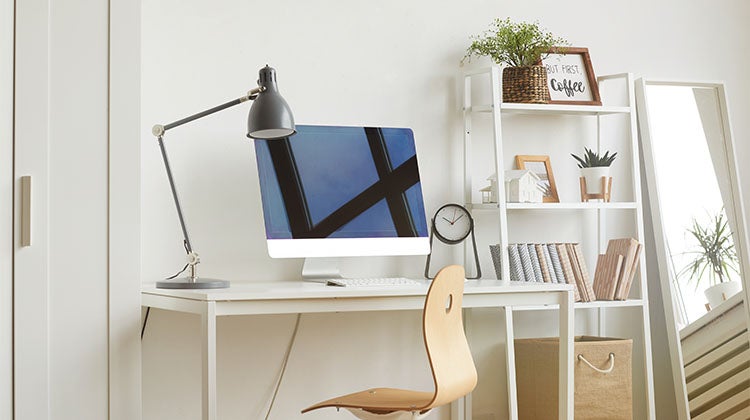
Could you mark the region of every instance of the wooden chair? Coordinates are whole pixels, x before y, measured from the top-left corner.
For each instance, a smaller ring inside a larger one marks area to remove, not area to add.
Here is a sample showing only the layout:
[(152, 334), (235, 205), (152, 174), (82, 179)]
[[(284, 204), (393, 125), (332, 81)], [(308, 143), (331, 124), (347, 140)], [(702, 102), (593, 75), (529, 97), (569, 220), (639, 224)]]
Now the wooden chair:
[(426, 392), (388, 388), (375, 388), (326, 400), (302, 410), (303, 413), (326, 407), (346, 408), (359, 419), (372, 420), (420, 419), (431, 409), (451, 402), (471, 392), (476, 385), (477, 375), (463, 327), (462, 316), (462, 303), (465, 274), (463, 266), (451, 265), (440, 270), (433, 281), (426, 296), (423, 314), (423, 336), (434, 382), (434, 392)]

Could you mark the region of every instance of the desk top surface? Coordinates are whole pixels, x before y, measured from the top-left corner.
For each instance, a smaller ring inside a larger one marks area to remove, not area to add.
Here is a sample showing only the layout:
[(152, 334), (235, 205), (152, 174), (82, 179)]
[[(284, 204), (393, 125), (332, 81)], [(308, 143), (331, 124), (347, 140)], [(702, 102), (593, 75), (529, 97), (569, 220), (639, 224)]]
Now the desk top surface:
[[(173, 289), (157, 289), (154, 284), (144, 284), (142, 294), (152, 295), (202, 301), (225, 301), (291, 299), (325, 299), (367, 297), (421, 296), (426, 294), (430, 284), (429, 280), (419, 280), (421, 284), (414, 286), (358, 287), (344, 287), (328, 286), (318, 283), (299, 281), (291, 281), (232, 283), (231, 287), (226, 289), (211, 289), (195, 290)], [(468, 280), (465, 284), (464, 295), (508, 293), (558, 292), (572, 290), (572, 285), (564, 284), (513, 282), (497, 280)]]

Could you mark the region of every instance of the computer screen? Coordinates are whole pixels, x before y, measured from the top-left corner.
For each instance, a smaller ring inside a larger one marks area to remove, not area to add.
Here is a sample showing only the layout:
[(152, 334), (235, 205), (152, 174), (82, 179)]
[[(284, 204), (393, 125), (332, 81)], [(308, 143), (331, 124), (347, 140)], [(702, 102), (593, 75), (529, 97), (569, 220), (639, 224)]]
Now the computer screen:
[(254, 140), (269, 256), (276, 258), (417, 255), (429, 253), (428, 231), (412, 129), (403, 128), (354, 127), (298, 125), (296, 135), (280, 140)]

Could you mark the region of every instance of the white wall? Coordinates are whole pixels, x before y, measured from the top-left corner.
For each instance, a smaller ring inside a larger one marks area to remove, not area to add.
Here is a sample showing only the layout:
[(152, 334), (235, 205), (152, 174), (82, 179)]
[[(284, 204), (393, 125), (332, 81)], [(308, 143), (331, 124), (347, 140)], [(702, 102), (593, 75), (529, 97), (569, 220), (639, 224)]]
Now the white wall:
[[(298, 2), (282, 0), (272, 2), (222, 1), (143, 1), (142, 60), (142, 275), (146, 283), (176, 272), (184, 263), (180, 232), (156, 143), (150, 133), (150, 124), (169, 122), (239, 96), (255, 85), (258, 69), (267, 63), (277, 68), (280, 90), (294, 110), (298, 123), (406, 126), (415, 130), (428, 214), (445, 202), (460, 201), (460, 154), (461, 125), (455, 79), (469, 36), (483, 31), (494, 16), (537, 21), (577, 46), (589, 47), (596, 74), (631, 72), (649, 77), (726, 80), (740, 161), (750, 156), (750, 148), (743, 140), (750, 132), (750, 122), (738, 117), (750, 111), (749, 82), (744, 78), (750, 6), (739, 0), (686, 5), (678, 0), (610, 2), (572, 0), (563, 4), (547, 0), (521, 2), (472, 0), (449, 2), (388, 0), (364, 3), (339, 0)], [(290, 280), (299, 277), (301, 260), (271, 260), (267, 255), (252, 144), (244, 136), (247, 107), (239, 107), (174, 130), (165, 138), (193, 242), (202, 257), (201, 272), (233, 281)], [(324, 397), (372, 386), (431, 387), (421, 343), (417, 313), (304, 315), (287, 374), (270, 419), (300, 418), (299, 409)], [(223, 418), (262, 418), (279, 364), (294, 324), (293, 317), (238, 318), (219, 321), (219, 415)], [(144, 419), (200, 418), (198, 318), (153, 312), (143, 344)], [(497, 311), (479, 311), (473, 316), (473, 349), (481, 378), (474, 405), (476, 419), (506, 419), (502, 342), (492, 334), (501, 331), (502, 319)], [(350, 274), (396, 274), (420, 277), (425, 258), (355, 260), (348, 265)], [(515, 317), (519, 336), (555, 335), (554, 314), (528, 313)], [(670, 418), (674, 408), (666, 363), (656, 364), (658, 418)], [(580, 126), (563, 120), (559, 127), (561, 135), (574, 140)], [(666, 350), (666, 340), (654, 334), (655, 354)], [(750, 202), (748, 175), (740, 167), (746, 202)], [(516, 141), (535, 140), (534, 147), (543, 148), (541, 140), (519, 132)], [(330, 411), (305, 415), (306, 420), (330, 418)], [(451, 252), (440, 253), (435, 265), (451, 262)], [(481, 246), (483, 260), (490, 260), (485, 245)], [(655, 306), (652, 311), (658, 318), (662, 308)], [(444, 411), (434, 418), (448, 418)], [(487, 65), (483, 59), (471, 65)]]

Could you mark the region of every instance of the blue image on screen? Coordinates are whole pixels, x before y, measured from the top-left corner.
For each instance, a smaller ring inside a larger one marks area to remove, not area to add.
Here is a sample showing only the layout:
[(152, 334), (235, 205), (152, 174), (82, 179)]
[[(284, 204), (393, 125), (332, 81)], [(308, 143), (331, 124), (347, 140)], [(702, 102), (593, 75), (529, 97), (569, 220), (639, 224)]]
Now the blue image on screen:
[(267, 239), (325, 238), (427, 237), (427, 228), (413, 136), (410, 129), (390, 128), (310, 126), (298, 125), (296, 135), (284, 140), (256, 140), (255, 143)]

